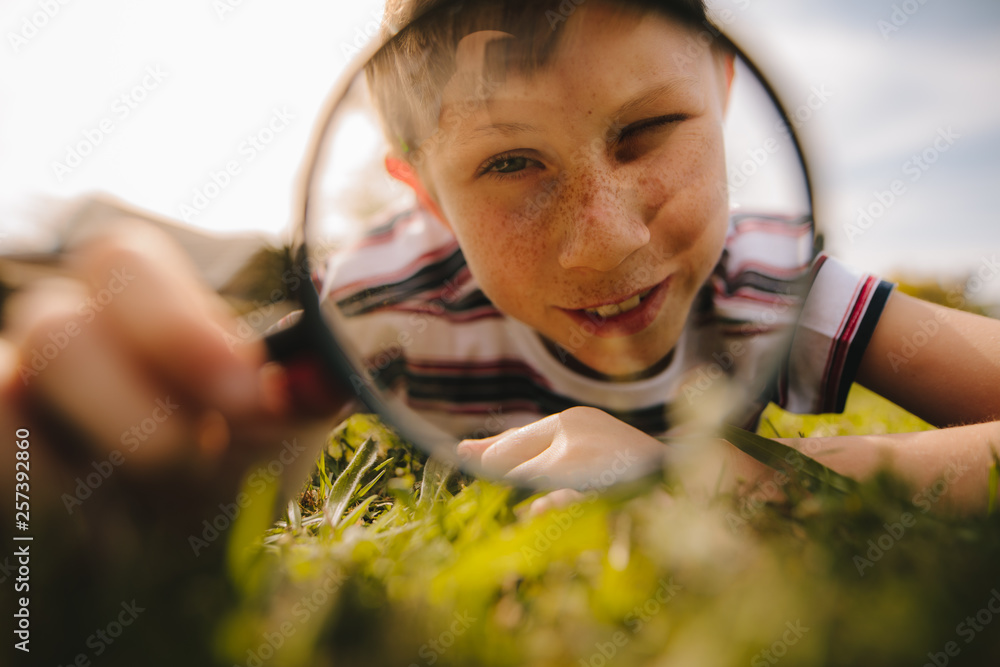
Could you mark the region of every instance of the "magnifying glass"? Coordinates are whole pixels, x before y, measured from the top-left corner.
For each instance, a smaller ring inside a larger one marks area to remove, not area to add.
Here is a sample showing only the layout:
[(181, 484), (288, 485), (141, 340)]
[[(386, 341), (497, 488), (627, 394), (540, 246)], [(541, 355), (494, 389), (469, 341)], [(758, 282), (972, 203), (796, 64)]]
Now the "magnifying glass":
[(662, 2), (603, 2), (563, 8), (520, 2), (439, 2), (412, 16), (388, 16), (386, 35), (337, 86), (318, 130), (306, 173), (301, 219), (292, 244), (300, 315), (294, 325), (268, 338), (269, 351), (300, 380), (300, 399), (319, 411), (355, 398), (412, 442), (436, 456), (453, 460), (458, 440), (491, 436), (577, 406), (591, 406), (656, 437), (682, 432), (693, 421), (754, 427), (765, 405), (785, 392), (788, 351), (805, 281), (816, 249), (808, 174), (796, 136), (770, 85), (744, 53), (709, 22), (698, 4)]

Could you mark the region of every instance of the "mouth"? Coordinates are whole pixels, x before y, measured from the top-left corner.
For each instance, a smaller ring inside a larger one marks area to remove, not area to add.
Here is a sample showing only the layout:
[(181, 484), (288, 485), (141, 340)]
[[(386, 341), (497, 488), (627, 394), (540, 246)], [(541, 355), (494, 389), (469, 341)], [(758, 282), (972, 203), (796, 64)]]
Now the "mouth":
[(580, 309), (585, 313), (603, 318), (611, 318), (626, 313), (635, 309), (652, 293), (655, 288), (651, 287), (638, 294), (636, 294), (621, 302), (608, 304), (593, 308)]
[(657, 319), (665, 301), (671, 279), (668, 277), (661, 282), (618, 301), (577, 309), (562, 309), (570, 318), (585, 330), (600, 338), (614, 338), (636, 334), (647, 328)]

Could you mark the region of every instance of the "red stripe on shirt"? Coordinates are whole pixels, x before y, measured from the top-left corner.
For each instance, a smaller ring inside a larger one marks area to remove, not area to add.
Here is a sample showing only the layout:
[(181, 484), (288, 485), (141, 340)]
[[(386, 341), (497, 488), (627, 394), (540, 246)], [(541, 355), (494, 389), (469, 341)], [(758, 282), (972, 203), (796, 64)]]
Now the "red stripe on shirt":
[(416, 258), (404, 267), (392, 273), (374, 275), (336, 288), (327, 298), (332, 298), (336, 301), (369, 288), (374, 287), (382, 287), (386, 285), (401, 282), (410, 277), (426, 266), (446, 258), (455, 252), (459, 248), (456, 241), (434, 249)]
[(838, 387), (849, 350), (865, 311), (868, 302), (873, 292), (878, 285), (878, 280), (869, 275), (862, 284), (858, 294), (847, 316), (846, 321), (837, 339), (830, 366), (823, 383), (824, 388), (824, 395), (822, 401), (824, 411), (832, 411), (835, 407)]

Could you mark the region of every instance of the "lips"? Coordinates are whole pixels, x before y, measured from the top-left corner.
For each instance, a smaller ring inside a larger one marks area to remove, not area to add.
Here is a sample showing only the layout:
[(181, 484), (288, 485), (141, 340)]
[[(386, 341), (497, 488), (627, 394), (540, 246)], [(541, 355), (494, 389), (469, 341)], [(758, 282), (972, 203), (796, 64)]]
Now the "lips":
[(605, 318), (613, 317), (631, 311), (640, 305), (641, 301), (647, 297), (652, 292), (654, 288), (650, 288), (640, 293), (636, 294), (621, 302), (604, 305), (594, 308), (583, 309), (585, 313), (594, 315)]
[(667, 294), (670, 281), (669, 277), (660, 283), (633, 294), (623, 300), (577, 309), (562, 309), (572, 320), (585, 330), (600, 338), (610, 338), (633, 335), (645, 329), (652, 324), (660, 312)]

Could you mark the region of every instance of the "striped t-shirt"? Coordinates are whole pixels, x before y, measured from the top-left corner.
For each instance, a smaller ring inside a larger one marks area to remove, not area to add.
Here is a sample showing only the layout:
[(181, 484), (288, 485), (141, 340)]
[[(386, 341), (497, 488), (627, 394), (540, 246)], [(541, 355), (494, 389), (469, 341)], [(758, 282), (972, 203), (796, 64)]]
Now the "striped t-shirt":
[(653, 376), (628, 382), (602, 380), (564, 363), (529, 327), (499, 311), (479, 288), (452, 233), (430, 214), (418, 209), (400, 213), (330, 260), (321, 293), (324, 308), (348, 336), (370, 377), (436, 426), (460, 437), (483, 437), (579, 405), (595, 406), (651, 434), (667, 433), (687, 407), (725, 403), (729, 421), (753, 429), (769, 400), (799, 413), (841, 412), (862, 356), (892, 286), (870, 275), (856, 273), (830, 257), (814, 257), (811, 219), (733, 213), (721, 261), (697, 297), (668, 365)]

